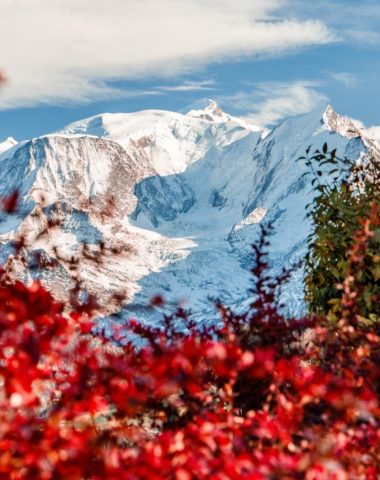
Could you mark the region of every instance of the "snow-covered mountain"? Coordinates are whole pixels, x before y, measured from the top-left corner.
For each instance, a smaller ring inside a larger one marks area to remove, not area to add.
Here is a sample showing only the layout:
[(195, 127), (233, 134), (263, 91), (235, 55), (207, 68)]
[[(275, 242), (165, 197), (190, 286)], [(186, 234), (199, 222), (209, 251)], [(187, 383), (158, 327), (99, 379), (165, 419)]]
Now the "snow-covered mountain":
[[(22, 203), (18, 213), (9, 218), (3, 217), (0, 230), (4, 259), (9, 249), (9, 243), (15, 234), (22, 234), (29, 245), (55, 261), (53, 272), (40, 273), (45, 281), (64, 294), (70, 281), (70, 259), (76, 256), (84, 241), (94, 253), (100, 241), (106, 248), (106, 261), (98, 266), (88, 257), (80, 263), (80, 275), (86, 288), (97, 294), (109, 314), (114, 308), (110, 300), (113, 294), (127, 289), (126, 314), (147, 319), (151, 313), (147, 306), (152, 295), (161, 293), (169, 303), (187, 302), (196, 317), (205, 320), (213, 317), (213, 306), (209, 297), (219, 297), (228, 305), (242, 306), (249, 298), (250, 278), (250, 246), (257, 234), (259, 224), (264, 218), (275, 220), (276, 231), (272, 239), (271, 260), (274, 270), (303, 257), (309, 225), (305, 215), (305, 206), (311, 199), (310, 179), (302, 176), (305, 167), (297, 160), (309, 145), (319, 149), (325, 142), (341, 154), (356, 159), (366, 150), (379, 148), (379, 129), (366, 130), (360, 123), (339, 115), (331, 107), (285, 120), (271, 131), (250, 125), (223, 112), (214, 101), (195, 105), (183, 113), (152, 110), (131, 113), (103, 114), (73, 123), (60, 131), (21, 143), (8, 141), (0, 145), (0, 196), (7, 196), (14, 188), (20, 192)], [(302, 270), (298, 270), (283, 293), (289, 311), (298, 312), (302, 305)], [(57, 217), (63, 221), (45, 233), (46, 225)], [(23, 265), (15, 265), (19, 273)]]

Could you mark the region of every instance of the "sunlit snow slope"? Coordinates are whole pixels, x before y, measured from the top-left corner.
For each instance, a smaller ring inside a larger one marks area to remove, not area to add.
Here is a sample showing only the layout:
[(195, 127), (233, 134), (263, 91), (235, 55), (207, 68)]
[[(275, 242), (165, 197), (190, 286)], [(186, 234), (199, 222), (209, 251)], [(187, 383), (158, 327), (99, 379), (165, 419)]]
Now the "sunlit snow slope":
[[(250, 276), (250, 245), (255, 239), (260, 221), (274, 220), (276, 230), (272, 239), (271, 262), (275, 270), (304, 256), (309, 224), (305, 215), (305, 206), (311, 199), (310, 179), (303, 177), (304, 165), (296, 160), (310, 144), (319, 149), (325, 141), (340, 154), (357, 159), (366, 149), (378, 147), (377, 129), (366, 130), (360, 123), (338, 115), (331, 107), (286, 120), (270, 132), (250, 125), (223, 112), (214, 101), (193, 106), (185, 114), (153, 110), (124, 114), (103, 114), (71, 124), (61, 131), (18, 144), (12, 140), (0, 145), (0, 197), (17, 188), (22, 195), (20, 212), (10, 218), (3, 217), (0, 228), (4, 259), (9, 249), (9, 242), (16, 233), (24, 234), (30, 249), (38, 250), (57, 263), (51, 272), (37, 272), (46, 282), (64, 295), (70, 283), (69, 259), (76, 256), (83, 241), (92, 249), (101, 241), (106, 245), (106, 259), (101, 266), (86, 258), (80, 265), (80, 275), (87, 289), (98, 294), (107, 314), (115, 309), (109, 299), (113, 293), (127, 289), (126, 314), (147, 320), (152, 314), (147, 306), (152, 295), (162, 293), (169, 303), (187, 302), (200, 322), (213, 318), (213, 306), (210, 298), (218, 297), (228, 304), (238, 308), (249, 300)], [(302, 308), (302, 272), (300, 268), (282, 294), (289, 312), (298, 313)], [(48, 221), (58, 217), (63, 221), (46, 235), (43, 231)], [(20, 273), (24, 267), (16, 264), (15, 269)], [(26, 279), (32, 274), (24, 271)]]

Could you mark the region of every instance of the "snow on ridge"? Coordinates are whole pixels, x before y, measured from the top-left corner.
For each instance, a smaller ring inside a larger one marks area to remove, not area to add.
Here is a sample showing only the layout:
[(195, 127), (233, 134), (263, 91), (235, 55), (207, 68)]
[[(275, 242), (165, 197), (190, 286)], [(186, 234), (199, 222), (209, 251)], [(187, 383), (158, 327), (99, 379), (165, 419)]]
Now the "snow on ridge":
[(0, 143), (0, 154), (8, 150), (16, 145), (17, 145), (18, 142), (12, 137), (8, 137), (5, 141), (1, 142)]
[(175, 124), (185, 124), (191, 127), (198, 125), (198, 130), (207, 130), (207, 124), (223, 124), (221, 123), (233, 124), (249, 132), (254, 132), (265, 131), (262, 127), (251, 125), (242, 119), (230, 115), (224, 112), (214, 100), (207, 100), (206, 104), (203, 102), (194, 104), (194, 106), (205, 107), (197, 109), (185, 109), (180, 112), (174, 112), (165, 110), (149, 109), (134, 112), (120, 113), (103, 113), (69, 124), (61, 130), (54, 132), (54, 134), (66, 136), (88, 135), (92, 136), (107, 137), (125, 144), (128, 138), (135, 139), (142, 135), (158, 128), (160, 124), (172, 125)]
[[(192, 129), (196, 124), (200, 132), (207, 130), (207, 124), (222, 125), (220, 124), (234, 125), (248, 132), (260, 132), (263, 140), (270, 134), (271, 130), (253, 125), (238, 117), (233, 116), (224, 112), (215, 100), (209, 99), (203, 99), (192, 104), (179, 112), (149, 109), (125, 113), (103, 113), (71, 123), (62, 129), (51, 134), (70, 137), (77, 136), (94, 136), (102, 138), (108, 138), (117, 142), (124, 146), (128, 145), (132, 141), (138, 141), (143, 138), (147, 142), (150, 137), (163, 134), (164, 126), (171, 128), (177, 125), (187, 125)], [(311, 117), (317, 117), (326, 128), (347, 138), (362, 136), (375, 137), (376, 127), (366, 129), (361, 122), (352, 119), (339, 114), (329, 104), (324, 110), (319, 109), (304, 115), (284, 119), (278, 126), (294, 118)]]
[[(55, 132), (51, 135), (74, 136), (95, 136), (103, 138), (109, 138), (125, 145), (130, 138), (135, 140), (156, 130), (161, 123), (170, 126), (176, 123), (190, 125), (192, 128), (195, 124), (190, 121), (197, 122), (199, 126), (204, 122), (211, 124), (233, 123), (250, 132), (261, 132), (263, 140), (271, 133), (270, 129), (251, 124), (239, 117), (233, 116), (223, 111), (218, 103), (214, 99), (204, 98), (177, 112), (155, 109), (149, 109), (124, 113), (102, 113), (74, 122)], [(292, 119), (307, 117), (317, 117), (326, 128), (347, 138), (352, 138), (363, 135), (376, 138), (380, 137), (379, 131), (380, 127), (365, 128), (361, 122), (337, 113), (332, 106), (328, 105), (322, 109), (319, 108), (309, 113), (295, 117), (285, 118), (278, 126)], [(200, 127), (205, 129), (208, 127)]]
[(72, 123), (61, 130), (50, 135), (68, 137), (95, 136), (116, 142), (131, 154), (138, 152), (143, 153), (157, 172), (162, 175), (182, 172), (189, 164), (201, 159), (210, 148), (220, 148), (232, 143), (252, 133), (261, 132), (261, 130), (218, 111), (215, 105), (216, 113), (222, 117), (215, 121), (207, 120), (181, 113), (162, 110), (145, 110), (129, 113), (105, 113)]

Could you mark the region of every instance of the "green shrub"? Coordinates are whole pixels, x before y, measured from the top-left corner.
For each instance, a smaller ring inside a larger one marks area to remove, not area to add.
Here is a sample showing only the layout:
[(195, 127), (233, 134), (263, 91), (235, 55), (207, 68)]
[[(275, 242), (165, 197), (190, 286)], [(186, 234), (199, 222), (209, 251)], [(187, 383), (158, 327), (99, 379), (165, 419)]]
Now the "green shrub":
[[(366, 228), (373, 232), (366, 238), (367, 246), (365, 258), (360, 260), (360, 270), (357, 274), (363, 294), (356, 308), (358, 316), (368, 319), (380, 318), (380, 267), (379, 258), (380, 248), (379, 211), (375, 211), (380, 204), (380, 162), (373, 153), (369, 153), (359, 160), (355, 162), (337, 157), (335, 150), (329, 152), (326, 143), (321, 151), (317, 150), (310, 156), (310, 148), (305, 156), (300, 159), (305, 160), (315, 193), (314, 200), (308, 207), (308, 214), (312, 221), (313, 229), (308, 239), (309, 248), (306, 260), (305, 298), (311, 312), (327, 316), (332, 322), (340, 318), (341, 310), (342, 288), (354, 267), (353, 262), (353, 249), (358, 248), (356, 244), (358, 232), (363, 230), (363, 222), (371, 216)], [(358, 264), (354, 262), (356, 270)]]

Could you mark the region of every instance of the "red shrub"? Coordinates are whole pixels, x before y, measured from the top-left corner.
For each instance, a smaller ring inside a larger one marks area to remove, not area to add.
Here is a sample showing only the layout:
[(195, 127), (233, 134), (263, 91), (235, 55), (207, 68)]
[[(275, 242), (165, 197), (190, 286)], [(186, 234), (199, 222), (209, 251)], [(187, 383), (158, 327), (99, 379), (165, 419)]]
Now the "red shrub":
[[(268, 278), (262, 252), (265, 245), (265, 230), (262, 242), (255, 250), (255, 281), (252, 304), (246, 314), (238, 315), (219, 304), (221, 327), (198, 331), (182, 311), (164, 320), (165, 330), (152, 329), (131, 321), (123, 330), (117, 328), (112, 339), (93, 335), (89, 312), (91, 304), (81, 305), (70, 315), (64, 314), (63, 309), (40, 284), (9, 283), (4, 272), (0, 284), (0, 479), (112, 479), (116, 480), (159, 479), (187, 480), (196, 479), (226, 480), (231, 479), (375, 479), (380, 477), (379, 338), (376, 325), (361, 327), (355, 315), (345, 315), (345, 293), (342, 297), (342, 319), (335, 328), (309, 318), (299, 321), (283, 319), (275, 304), (274, 291), (287, 273), (274, 280)], [(126, 330), (144, 338), (145, 344), (138, 350), (123, 337)], [(181, 321), (188, 325), (188, 334), (178, 333), (176, 326)], [(361, 250), (366, 241), (358, 231), (357, 240)], [(352, 249), (353, 270), (357, 257)]]

